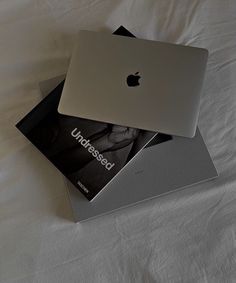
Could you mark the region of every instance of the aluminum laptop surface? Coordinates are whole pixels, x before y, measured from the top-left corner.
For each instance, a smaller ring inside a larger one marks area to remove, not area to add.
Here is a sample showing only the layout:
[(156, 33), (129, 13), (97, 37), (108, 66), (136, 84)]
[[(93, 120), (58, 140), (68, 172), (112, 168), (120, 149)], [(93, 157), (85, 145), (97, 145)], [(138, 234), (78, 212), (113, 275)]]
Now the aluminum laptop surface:
[(131, 127), (188, 137), (193, 137), (195, 133), (198, 119), (200, 99), (208, 53), (205, 49), (140, 39), (111, 35), (105, 33), (88, 31), (80, 31), (78, 35), (66, 79), (58, 110), (62, 114), (101, 121)]

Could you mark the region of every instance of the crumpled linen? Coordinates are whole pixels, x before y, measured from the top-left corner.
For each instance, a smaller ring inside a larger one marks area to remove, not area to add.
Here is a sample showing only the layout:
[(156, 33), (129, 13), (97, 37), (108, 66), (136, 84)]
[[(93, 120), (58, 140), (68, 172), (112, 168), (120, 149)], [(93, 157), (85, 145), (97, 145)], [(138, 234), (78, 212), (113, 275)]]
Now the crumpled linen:
[[(177, 0), (135, 0), (70, 0), (66, 1), (52, 0), (1, 0), (0, 5), (0, 185), (0, 283), (105, 282), (152, 282), (209, 283), (236, 282), (236, 97), (236, 16), (236, 4), (234, 0)], [(62, 176), (13, 126), (42, 99), (38, 86), (39, 82), (66, 72), (73, 45), (74, 35), (80, 29), (113, 31), (122, 24), (138, 37), (179, 43), (208, 48), (210, 53), (205, 84), (202, 96), (199, 127), (220, 175), (218, 179), (197, 185), (182, 191), (167, 195), (121, 211), (80, 224), (73, 224), (71, 208), (66, 196), (66, 187)]]

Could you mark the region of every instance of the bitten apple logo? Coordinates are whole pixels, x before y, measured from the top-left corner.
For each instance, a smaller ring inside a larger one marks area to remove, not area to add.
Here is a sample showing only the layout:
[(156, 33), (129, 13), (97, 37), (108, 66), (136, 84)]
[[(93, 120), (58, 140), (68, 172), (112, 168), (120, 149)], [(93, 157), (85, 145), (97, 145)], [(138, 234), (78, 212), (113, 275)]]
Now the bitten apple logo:
[(107, 170), (111, 170), (115, 164), (113, 163), (108, 162), (108, 160), (107, 159), (103, 157), (104, 156), (90, 144), (90, 140), (88, 138), (88, 140), (86, 139), (82, 136), (80, 131), (79, 130), (78, 132), (76, 127), (71, 133), (71, 136), (75, 138), (88, 152), (92, 154), (95, 159), (100, 162), (100, 164), (104, 166)]
[(134, 73), (136, 74), (131, 74), (127, 77), (126, 81), (128, 86), (131, 87), (135, 87), (140, 85), (139, 80), (141, 77), (139, 74), (139, 72)]

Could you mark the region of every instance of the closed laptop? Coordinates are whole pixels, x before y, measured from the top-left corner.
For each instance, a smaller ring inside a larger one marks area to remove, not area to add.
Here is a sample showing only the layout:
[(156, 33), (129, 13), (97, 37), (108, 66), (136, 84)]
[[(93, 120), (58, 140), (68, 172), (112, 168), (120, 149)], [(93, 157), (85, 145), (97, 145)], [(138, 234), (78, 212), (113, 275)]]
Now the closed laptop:
[(71, 60), (58, 110), (62, 114), (121, 125), (174, 135), (194, 137), (198, 119), (200, 99), (208, 55), (208, 51), (205, 49), (174, 44), (112, 35), (100, 32), (79, 31)]

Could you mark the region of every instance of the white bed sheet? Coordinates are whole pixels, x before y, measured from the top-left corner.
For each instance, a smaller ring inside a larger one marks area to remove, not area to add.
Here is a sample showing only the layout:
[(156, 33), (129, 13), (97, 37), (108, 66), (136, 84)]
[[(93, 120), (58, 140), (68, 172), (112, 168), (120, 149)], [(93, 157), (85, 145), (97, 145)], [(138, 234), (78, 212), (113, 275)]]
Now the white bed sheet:
[[(211, 283), (236, 282), (236, 4), (235, 0), (125, 0), (121, 1), (97, 0), (1, 0), (0, 5), (0, 168), (0, 283), (20, 283), (37, 282), (48, 283), (71, 282), (152, 282)], [(209, 48), (210, 54), (206, 80), (202, 99), (199, 126), (220, 175), (218, 179), (109, 215), (81, 224), (73, 224), (71, 216), (71, 209), (66, 197), (65, 186), (61, 174), (14, 128), (14, 124), (28, 112), (40, 99), (38, 82), (66, 72), (73, 44), (74, 36), (78, 29), (107, 30), (113, 31), (121, 24), (131, 30), (137, 37), (162, 40)]]

